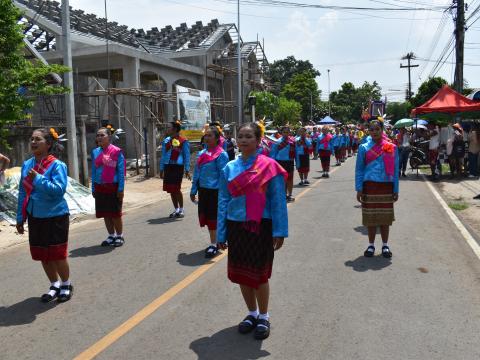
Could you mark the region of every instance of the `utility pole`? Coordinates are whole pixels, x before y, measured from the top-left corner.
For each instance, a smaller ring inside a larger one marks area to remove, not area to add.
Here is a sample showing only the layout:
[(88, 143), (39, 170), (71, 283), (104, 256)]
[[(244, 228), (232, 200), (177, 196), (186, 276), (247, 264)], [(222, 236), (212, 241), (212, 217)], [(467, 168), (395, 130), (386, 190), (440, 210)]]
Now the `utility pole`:
[[(243, 87), (242, 80), (242, 65), (241, 48), (240, 25), (240, 0), (238, 0), (237, 5), (237, 13), (238, 19), (237, 17), (238, 32), (237, 55), (238, 57), (237, 62), (238, 90), (237, 88), (238, 94), (238, 120), (237, 125), (240, 125), (243, 121), (243, 108), (242, 85)], [(235, 132), (236, 135), (236, 129)]]
[(454, 0), (452, 5), (457, 7), (455, 22), (455, 30), (454, 32), (456, 41), (455, 45), (456, 55), (456, 60), (454, 80), (454, 87), (457, 92), (462, 93), (463, 89), (464, 81), (463, 73), (464, 63), (464, 51), (465, 29), (465, 5), (464, 0)]
[(69, 0), (62, 0), (62, 13), (63, 57), (63, 64), (70, 69), (64, 76), (65, 86), (70, 89), (69, 93), (65, 94), (65, 112), (67, 127), (67, 136), (68, 142), (67, 146), (68, 154), (68, 168), (69, 176), (79, 182), (79, 172), (77, 146), (76, 125), (74, 101), (73, 75), (71, 50), (70, 27), (70, 15)]
[(401, 58), (403, 60), (407, 59), (408, 65), (404, 66), (405, 65), (400, 64), (400, 68), (407, 68), (408, 70), (408, 91), (406, 96), (406, 100), (410, 100), (413, 94), (411, 88), (411, 68), (418, 67), (420, 66), (418, 64), (414, 65), (411, 65), (411, 60), (416, 58), (412, 51), (405, 56)]
[(330, 93), (330, 69), (327, 69), (328, 77), (328, 113), (330, 117), (331, 115), (331, 110)]

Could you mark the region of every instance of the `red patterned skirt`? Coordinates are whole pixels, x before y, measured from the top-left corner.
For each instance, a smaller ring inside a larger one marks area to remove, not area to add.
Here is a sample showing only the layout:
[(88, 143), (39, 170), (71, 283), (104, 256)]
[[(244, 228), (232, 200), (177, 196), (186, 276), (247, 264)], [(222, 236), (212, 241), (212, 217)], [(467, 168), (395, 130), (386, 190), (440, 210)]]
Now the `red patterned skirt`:
[(103, 218), (105, 217), (110, 218), (120, 218), (122, 215), (122, 201), (118, 198), (117, 194), (118, 190), (118, 183), (114, 183), (100, 184), (95, 183), (94, 187), (95, 191), (95, 198), (96, 218)]
[(299, 155), (299, 161), (298, 172), (301, 174), (308, 174), (308, 173), (310, 170), (310, 158), (308, 154), (307, 155), (303, 154), (305, 155)]
[(393, 182), (377, 182), (367, 181), (363, 183), (362, 221), (364, 226), (376, 226), (391, 225), (395, 219), (394, 215), (393, 196)]
[(269, 219), (262, 219), (260, 227), (260, 234), (252, 233), (245, 229), (243, 222), (227, 221), (228, 260), (228, 277), (232, 282), (257, 289), (262, 284), (267, 283), (271, 275), (274, 256), (272, 230), (272, 221)]
[(30, 251), (33, 260), (41, 261), (45, 262), (63, 260), (67, 258), (67, 254), (69, 227), (69, 213), (61, 216), (46, 218), (38, 218), (28, 215), (28, 228)]
[(181, 186), (184, 173), (184, 166), (176, 164), (167, 164), (164, 169), (163, 190), (169, 193), (177, 193), (181, 191)]
[(216, 230), (217, 228), (218, 199), (218, 190), (216, 189), (199, 188), (198, 192), (199, 196), (198, 209), (199, 222), (201, 227), (207, 226), (208, 230)]

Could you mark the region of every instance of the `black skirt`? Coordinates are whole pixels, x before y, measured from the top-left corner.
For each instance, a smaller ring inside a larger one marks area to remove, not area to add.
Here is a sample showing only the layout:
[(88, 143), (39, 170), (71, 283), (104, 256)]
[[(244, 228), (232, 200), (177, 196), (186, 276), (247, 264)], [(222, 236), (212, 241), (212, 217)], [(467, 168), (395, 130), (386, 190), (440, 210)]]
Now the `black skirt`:
[(218, 199), (218, 189), (199, 188), (198, 192), (199, 196), (198, 209), (199, 222), (201, 227), (207, 226), (209, 230), (216, 230), (217, 228)]
[(247, 230), (243, 222), (227, 221), (228, 262), (228, 278), (234, 283), (245, 285), (252, 288), (258, 289), (259, 285), (266, 283), (271, 276), (274, 256), (272, 229), (272, 223), (271, 219), (262, 219), (259, 234), (253, 233)]
[(298, 172), (301, 173), (308, 173), (310, 170), (310, 159), (308, 154), (306, 155), (299, 155), (299, 159)]
[(289, 174), (294, 172), (294, 160), (277, 160), (277, 163)]
[(181, 191), (181, 185), (184, 173), (184, 166), (176, 164), (167, 164), (164, 169), (163, 190), (169, 193), (177, 193)]
[(118, 218), (122, 216), (122, 201), (118, 197), (118, 183), (114, 183), (100, 184), (95, 183), (94, 187), (95, 191), (95, 198), (96, 218)]
[(69, 213), (61, 216), (45, 218), (38, 218), (28, 215), (28, 228), (30, 251), (33, 260), (41, 261), (45, 262), (63, 260), (67, 258), (67, 254), (69, 227)]

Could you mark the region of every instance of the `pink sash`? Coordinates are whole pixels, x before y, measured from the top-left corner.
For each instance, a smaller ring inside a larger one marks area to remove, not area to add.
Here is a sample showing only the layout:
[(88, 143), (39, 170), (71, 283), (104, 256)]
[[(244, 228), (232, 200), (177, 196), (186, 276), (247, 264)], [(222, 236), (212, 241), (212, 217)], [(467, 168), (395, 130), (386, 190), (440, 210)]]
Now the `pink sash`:
[(119, 156), (121, 152), (121, 149), (111, 144), (104, 150), (102, 149), (99, 155), (95, 160), (95, 166), (98, 168), (103, 166), (101, 180), (102, 178), (102, 183), (113, 183), (116, 172), (116, 169)]
[(216, 147), (211, 150), (211, 152), (207, 152), (209, 151), (207, 150), (201, 154), (198, 158), (197, 163), (199, 167), (205, 164), (215, 160), (218, 158), (223, 151), (223, 148), (219, 145), (216, 146)]
[[(22, 184), (25, 190), (26, 194), (22, 204), (22, 212), (23, 222), (27, 221), (27, 207), (30, 196), (33, 190), (33, 181), (28, 175), (23, 179)], [(53, 155), (49, 155), (43, 159), (37, 164), (33, 168), (38, 174), (43, 175), (47, 170), (50, 166), (56, 159)]]
[(324, 146), (324, 150), (328, 150), (329, 143), (333, 136), (330, 134), (326, 134), (320, 141), (323, 146)]
[(394, 175), (395, 159), (395, 145), (384, 138), (380, 143), (376, 143), (370, 150), (366, 152), (366, 157), (365, 161), (367, 165), (378, 158), (383, 155), (383, 158), (386, 175), (392, 180)]
[(245, 227), (248, 231), (259, 234), (260, 230), (260, 225), (262, 217), (266, 204), (266, 194), (268, 182), (274, 177), (280, 174), (287, 180), (288, 174), (277, 162), (261, 154), (259, 154), (251, 167), (243, 172), (228, 183), (228, 189), (234, 198), (242, 195), (246, 195), (246, 220)]

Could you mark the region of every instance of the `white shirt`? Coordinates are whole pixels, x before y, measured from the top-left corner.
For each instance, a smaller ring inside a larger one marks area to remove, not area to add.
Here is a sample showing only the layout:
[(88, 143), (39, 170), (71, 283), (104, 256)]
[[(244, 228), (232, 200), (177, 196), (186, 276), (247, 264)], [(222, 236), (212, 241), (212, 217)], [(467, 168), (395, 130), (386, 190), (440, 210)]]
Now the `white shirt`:
[(429, 150), (434, 150), (438, 149), (440, 142), (440, 132), (438, 127), (436, 127), (435, 130), (437, 133), (437, 134), (431, 137), (429, 143)]

